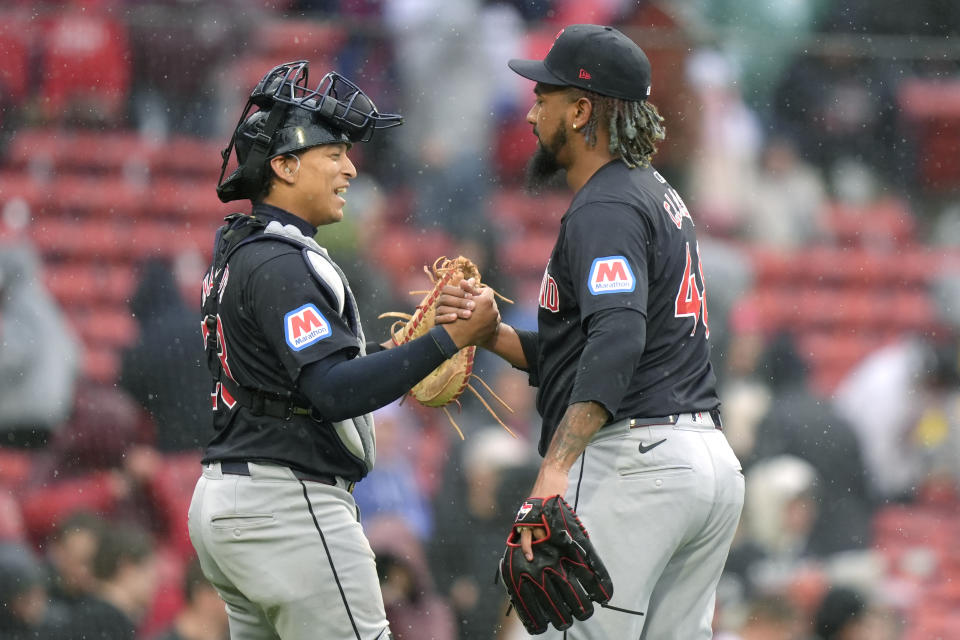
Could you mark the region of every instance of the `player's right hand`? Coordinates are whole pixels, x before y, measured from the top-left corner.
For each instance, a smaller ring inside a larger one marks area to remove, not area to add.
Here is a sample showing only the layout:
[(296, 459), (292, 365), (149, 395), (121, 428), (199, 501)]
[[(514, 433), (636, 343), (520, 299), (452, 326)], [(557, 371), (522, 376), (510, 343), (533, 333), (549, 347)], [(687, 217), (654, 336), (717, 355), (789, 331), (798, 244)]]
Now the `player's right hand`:
[(468, 318), (458, 318), (451, 322), (447, 322), (442, 325), (459, 348), (474, 345), (483, 345), (492, 338), (500, 324), (500, 314), (491, 288), (485, 286), (469, 299), (473, 304)]
[(483, 288), (476, 286), (475, 279), (463, 279), (456, 285), (445, 285), (441, 290), (441, 294), (437, 300), (435, 314), (435, 324), (442, 324), (451, 323), (459, 319), (470, 319), (476, 304), (475, 297), (480, 295)]

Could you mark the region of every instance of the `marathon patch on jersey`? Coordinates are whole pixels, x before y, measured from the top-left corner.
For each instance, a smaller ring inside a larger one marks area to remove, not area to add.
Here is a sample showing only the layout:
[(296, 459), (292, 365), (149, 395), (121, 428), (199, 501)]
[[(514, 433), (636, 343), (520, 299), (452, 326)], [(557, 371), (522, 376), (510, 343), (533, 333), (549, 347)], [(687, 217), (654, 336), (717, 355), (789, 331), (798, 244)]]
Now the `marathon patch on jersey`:
[(588, 286), (593, 295), (629, 292), (634, 291), (636, 284), (635, 277), (626, 258), (622, 256), (609, 256), (595, 259), (590, 270)]
[(293, 351), (299, 351), (331, 335), (332, 331), (329, 323), (325, 317), (314, 304), (309, 303), (287, 313), (284, 318), (285, 340)]

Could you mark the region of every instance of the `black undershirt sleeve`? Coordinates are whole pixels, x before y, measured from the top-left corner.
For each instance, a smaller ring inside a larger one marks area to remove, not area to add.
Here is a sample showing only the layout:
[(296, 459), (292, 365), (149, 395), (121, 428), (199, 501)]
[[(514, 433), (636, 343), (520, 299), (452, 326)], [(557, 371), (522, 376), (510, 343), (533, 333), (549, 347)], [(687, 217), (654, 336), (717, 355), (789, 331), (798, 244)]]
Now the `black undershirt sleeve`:
[(587, 323), (587, 342), (579, 360), (577, 371), (569, 403), (592, 401), (604, 406), (611, 417), (615, 416), (625, 395), (645, 347), (646, 329), (646, 317), (634, 309), (624, 307), (598, 311), (590, 316)]
[(446, 359), (457, 352), (456, 344), (442, 327), (434, 327), (426, 335), (391, 349), (382, 349), (363, 357), (348, 358), (346, 353), (342, 352), (303, 367), (298, 380), (298, 388), (310, 401), (314, 409), (323, 419), (333, 422), (359, 416), (387, 405), (403, 395)]
[(524, 370), (528, 373), (530, 386), (539, 387), (540, 382), (539, 377), (539, 337), (538, 332), (514, 329), (520, 341), (522, 350), (527, 362), (527, 368)]

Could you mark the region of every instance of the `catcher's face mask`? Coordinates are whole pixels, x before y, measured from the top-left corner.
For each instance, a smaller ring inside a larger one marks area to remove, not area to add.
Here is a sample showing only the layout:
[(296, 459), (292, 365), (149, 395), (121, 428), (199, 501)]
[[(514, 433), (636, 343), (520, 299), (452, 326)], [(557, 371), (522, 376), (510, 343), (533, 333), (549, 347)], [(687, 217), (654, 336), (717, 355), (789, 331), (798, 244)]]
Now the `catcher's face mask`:
[[(218, 197), (223, 202), (254, 197), (259, 189), (270, 158), (323, 144), (347, 144), (370, 141), (375, 130), (402, 125), (402, 116), (394, 114), (380, 114), (371, 100), (353, 83), (335, 72), (326, 73), (314, 90), (308, 86), (308, 62), (296, 61), (277, 66), (266, 74), (253, 90), (242, 113), (228, 147), (221, 152), (223, 160), (217, 188)], [(224, 176), (233, 148), (237, 149), (238, 168), (224, 181)], [(249, 115), (253, 107), (259, 108), (253, 115)]]

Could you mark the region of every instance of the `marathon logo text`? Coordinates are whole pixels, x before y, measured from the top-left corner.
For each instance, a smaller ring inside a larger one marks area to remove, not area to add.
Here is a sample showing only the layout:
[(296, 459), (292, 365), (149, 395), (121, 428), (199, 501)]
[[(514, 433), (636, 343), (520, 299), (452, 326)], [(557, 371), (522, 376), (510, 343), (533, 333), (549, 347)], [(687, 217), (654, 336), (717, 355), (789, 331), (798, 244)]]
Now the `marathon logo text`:
[(593, 295), (630, 292), (634, 291), (636, 284), (636, 280), (628, 262), (624, 256), (609, 256), (595, 259), (590, 270), (588, 286)]
[(285, 339), (289, 347), (295, 351), (299, 351), (331, 335), (332, 331), (329, 322), (313, 303), (309, 303), (287, 313), (284, 318)]

